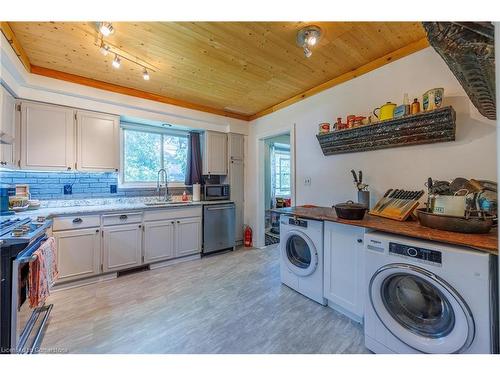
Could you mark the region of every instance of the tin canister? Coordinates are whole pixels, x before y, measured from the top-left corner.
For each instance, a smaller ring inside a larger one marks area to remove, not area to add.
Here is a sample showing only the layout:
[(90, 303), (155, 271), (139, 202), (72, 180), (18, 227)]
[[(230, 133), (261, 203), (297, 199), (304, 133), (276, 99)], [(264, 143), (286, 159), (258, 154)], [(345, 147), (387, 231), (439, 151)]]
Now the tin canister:
[(325, 123), (319, 123), (319, 132), (320, 134), (327, 133), (331, 131), (331, 128), (330, 123), (323, 122)]

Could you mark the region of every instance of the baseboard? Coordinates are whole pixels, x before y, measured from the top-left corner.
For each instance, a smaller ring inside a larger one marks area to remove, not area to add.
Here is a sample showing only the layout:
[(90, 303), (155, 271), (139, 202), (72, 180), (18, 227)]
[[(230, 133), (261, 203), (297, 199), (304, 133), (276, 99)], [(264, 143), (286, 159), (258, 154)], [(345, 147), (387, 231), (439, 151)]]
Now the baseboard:
[(188, 261), (199, 259), (201, 258), (201, 254), (193, 254), (195, 255), (191, 255), (179, 258), (163, 261), (157, 263), (153, 263), (149, 265), (150, 270), (152, 270), (172, 265)]
[(114, 273), (106, 274), (79, 280), (64, 282), (55, 285), (50, 291), (55, 292), (74, 288), (92, 284), (105, 281), (111, 280), (117, 278), (117, 272)]

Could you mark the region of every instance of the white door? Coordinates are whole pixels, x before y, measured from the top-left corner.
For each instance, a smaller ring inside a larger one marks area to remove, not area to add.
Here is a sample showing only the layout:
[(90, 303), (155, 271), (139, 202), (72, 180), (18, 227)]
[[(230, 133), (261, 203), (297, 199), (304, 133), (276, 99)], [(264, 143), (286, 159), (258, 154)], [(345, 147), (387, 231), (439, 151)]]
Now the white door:
[(141, 253), (142, 229), (140, 224), (131, 224), (127, 225), (117, 225), (103, 228), (103, 263), (104, 271), (116, 271), (122, 269), (130, 268), (141, 264)]
[(307, 276), (312, 274), (316, 270), (319, 261), (317, 250), (312, 241), (306, 234), (298, 230), (292, 229), (285, 232), (280, 242), (281, 255), (284, 262), (289, 270), (298, 276)]
[(101, 255), (100, 229), (96, 228), (88, 228), (90, 229), (68, 230), (69, 231), (54, 232), (54, 236), (57, 244), (57, 256), (59, 275), (59, 281), (67, 281), (79, 279), (96, 275), (100, 273)]
[(471, 310), (463, 299), (452, 286), (438, 276), (422, 268), (407, 264), (390, 264), (379, 269), (372, 277), (369, 284), (369, 295), (372, 306), (377, 316), (386, 328), (397, 338), (405, 344), (420, 352), (439, 354), (459, 353), (468, 348), (474, 339), (475, 331), (475, 326)]
[(175, 220), (161, 220), (163, 221), (148, 222), (144, 223), (144, 262), (149, 263), (173, 258), (175, 256), (174, 249), (174, 234)]
[(176, 220), (175, 235), (175, 256), (180, 257), (195, 254), (201, 253), (201, 218), (189, 218)]
[(0, 108), (1, 113), (0, 122), (0, 167), (9, 167), (11, 168), (15, 166), (14, 150), (15, 140), (16, 100), (4, 87), (0, 85), (0, 99), (1, 103)]
[(21, 102), (21, 167), (27, 169), (31, 168), (35, 169), (54, 170), (69, 170), (74, 168), (75, 153), (74, 124), (74, 113), (73, 109), (58, 106), (26, 102)]
[(205, 140), (204, 145), (204, 160), (202, 161), (203, 169), (203, 174), (208, 175), (210, 174), (215, 175), (227, 175), (227, 134), (218, 132), (206, 131), (204, 137)]
[(243, 218), (244, 198), (244, 164), (242, 160), (230, 160), (230, 189), (231, 200), (235, 202), (235, 241), (243, 241), (243, 224), (244, 216)]
[(77, 166), (78, 170), (87, 171), (118, 171), (119, 161), (119, 117), (105, 114), (85, 111), (77, 111)]
[(325, 222), (324, 231), (324, 290), (325, 298), (334, 303), (333, 308), (338, 306), (346, 312), (352, 314), (359, 319), (363, 316), (364, 302), (364, 292), (363, 247), (364, 229), (353, 226), (329, 222)]

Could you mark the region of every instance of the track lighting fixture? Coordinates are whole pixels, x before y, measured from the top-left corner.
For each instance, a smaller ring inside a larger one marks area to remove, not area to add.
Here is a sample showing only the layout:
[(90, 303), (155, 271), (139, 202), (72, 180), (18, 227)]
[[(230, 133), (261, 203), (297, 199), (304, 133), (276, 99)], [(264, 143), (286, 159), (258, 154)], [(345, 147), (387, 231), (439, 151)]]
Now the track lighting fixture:
[(100, 48), (100, 51), (102, 55), (107, 56), (110, 50), (109, 46), (104, 44), (102, 44)]
[(312, 50), (311, 48), (315, 46), (319, 41), (321, 37), (321, 29), (317, 26), (311, 25), (305, 27), (298, 31), (297, 35), (296, 42), (299, 47), (303, 48), (304, 54), (308, 59), (312, 54)]
[(150, 76), (146, 68), (144, 68), (142, 75), (143, 75), (143, 79), (147, 81), (151, 80), (150, 79)]
[(99, 25), (99, 30), (101, 34), (105, 37), (109, 36), (110, 35), (114, 32), (114, 29), (111, 23), (109, 22), (100, 22)]
[(121, 61), (117, 54), (115, 54), (115, 56), (112, 62), (112, 66), (117, 69), (120, 67), (121, 63)]

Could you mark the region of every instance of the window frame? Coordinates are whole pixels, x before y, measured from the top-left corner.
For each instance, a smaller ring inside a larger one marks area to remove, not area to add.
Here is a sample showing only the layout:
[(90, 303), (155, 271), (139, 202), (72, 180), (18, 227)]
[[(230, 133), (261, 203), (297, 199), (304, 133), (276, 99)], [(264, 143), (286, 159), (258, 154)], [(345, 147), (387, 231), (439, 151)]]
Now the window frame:
[[(124, 189), (131, 188), (157, 188), (157, 181), (149, 182), (125, 182), (124, 175), (125, 170), (124, 165), (124, 154), (125, 150), (124, 146), (125, 134), (125, 130), (129, 130), (147, 133), (175, 136), (182, 136), (189, 137), (189, 132), (184, 130), (172, 129), (168, 128), (168, 129), (152, 126), (121, 122), (120, 125), (120, 168), (118, 182), (119, 187)], [(188, 186), (183, 182), (169, 182), (168, 187), (176, 188), (174, 187), (184, 188)], [(161, 151), (162, 149), (161, 167), (164, 168), (164, 142), (162, 136)]]
[[(292, 192), (291, 191), (291, 153), (289, 147), (284, 147), (278, 144), (273, 144), (273, 155), (270, 160), (272, 164), (271, 166), (271, 170), (274, 175), (271, 180), (274, 181), (272, 188), (272, 193), (271, 191), (272, 196), (277, 197), (287, 198), (291, 197)], [(281, 191), (281, 182), (282, 177), (281, 170), (281, 157), (279, 161), (279, 165), (280, 173), (277, 173), (276, 166), (277, 157), (276, 156), (277, 153), (288, 154), (288, 161), (290, 164), (290, 171), (289, 175), (290, 179), (290, 187), (289, 194), (276, 195), (277, 187), (277, 174), (280, 180), (279, 182), (280, 188)]]

